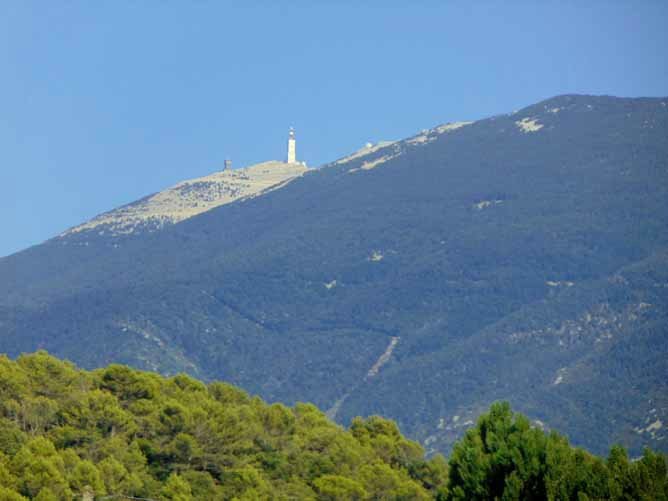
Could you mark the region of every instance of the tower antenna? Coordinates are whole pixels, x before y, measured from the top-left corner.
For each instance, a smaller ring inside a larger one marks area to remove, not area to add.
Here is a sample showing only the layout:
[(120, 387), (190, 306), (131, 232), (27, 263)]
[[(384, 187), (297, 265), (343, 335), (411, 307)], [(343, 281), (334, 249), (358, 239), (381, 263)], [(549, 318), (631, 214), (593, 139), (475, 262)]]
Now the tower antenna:
[(289, 132), (287, 150), (287, 163), (296, 163), (296, 142), (294, 129), (291, 125)]

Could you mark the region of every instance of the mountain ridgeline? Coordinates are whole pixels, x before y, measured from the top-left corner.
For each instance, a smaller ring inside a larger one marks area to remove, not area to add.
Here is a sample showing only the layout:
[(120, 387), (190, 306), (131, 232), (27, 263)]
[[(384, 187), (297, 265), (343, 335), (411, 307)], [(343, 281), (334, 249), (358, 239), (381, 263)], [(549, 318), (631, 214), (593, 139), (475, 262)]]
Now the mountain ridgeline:
[(640, 459), (631, 463), (624, 448), (614, 446), (605, 461), (573, 447), (557, 433), (546, 434), (512, 411), (507, 404), (495, 403), (455, 447), (449, 463), (440, 454), (426, 460), (422, 446), (403, 437), (394, 422), (376, 416), (366, 419), (356, 418), (347, 431), (331, 421), (312, 404), (297, 403), (292, 409), (280, 404), (268, 404), (226, 383), (214, 382), (207, 385), (183, 374), (167, 378), (115, 364), (87, 373), (42, 352), (19, 357), (16, 363), (0, 355), (0, 500), (143, 499), (147, 501), (242, 500), (274, 499), (279, 500), (486, 500), (490, 499), (539, 500), (668, 500), (668, 481), (665, 456), (646, 450)]
[(447, 452), (493, 401), (506, 400), (542, 429), (560, 429), (576, 444), (601, 455), (620, 442), (637, 457), (645, 446), (668, 451), (668, 100), (561, 95), (507, 115), (435, 127), (405, 140), (377, 145), (325, 166), (301, 173), (280, 186), (156, 228), (114, 233), (87, 226), (0, 260), (0, 350), (12, 356), (42, 348), (90, 369), (115, 362), (169, 374), (184, 372), (208, 381), (222, 378), (271, 402), (312, 401), (340, 423), (349, 424), (354, 416), (379, 414), (397, 421), (403, 431), (431, 452)]

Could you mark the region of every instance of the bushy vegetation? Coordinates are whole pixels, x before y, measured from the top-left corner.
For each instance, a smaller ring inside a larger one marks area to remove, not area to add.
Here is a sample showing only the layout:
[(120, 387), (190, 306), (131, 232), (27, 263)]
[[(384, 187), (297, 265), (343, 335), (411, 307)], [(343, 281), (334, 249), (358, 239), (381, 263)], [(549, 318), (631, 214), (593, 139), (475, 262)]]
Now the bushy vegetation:
[(19, 357), (16, 362), (0, 357), (0, 499), (79, 499), (87, 492), (100, 499), (106, 496), (130, 496), (163, 500), (278, 499), (428, 499), (445, 493), (446, 465), (441, 456), (426, 461), (421, 446), (404, 438), (393, 422), (377, 417), (356, 420), (348, 431), (338, 426), (311, 404), (297, 404), (291, 409), (281, 404), (269, 404), (221, 381), (206, 385), (184, 374), (169, 378), (116, 365), (90, 372), (82, 371), (43, 352)]
[(19, 357), (17, 361), (0, 357), (0, 499), (9, 501), (29, 499), (47, 500), (148, 498), (157, 500), (276, 499), (368, 500), (473, 499), (629, 499), (668, 499), (665, 457), (647, 451), (640, 461), (631, 462), (622, 448), (614, 448), (606, 462), (570, 445), (564, 438), (532, 428), (524, 417), (513, 414), (507, 404), (496, 404), (456, 446), (448, 465), (442, 455), (426, 459), (421, 446), (403, 437), (394, 422), (378, 417), (356, 418), (347, 431), (330, 421), (312, 404), (297, 404), (292, 408), (264, 402), (228, 384), (217, 382), (206, 385), (184, 374), (167, 378), (115, 364), (89, 373), (41, 352)]
[(581, 449), (571, 447), (564, 437), (553, 431), (548, 435), (531, 425), (524, 416), (512, 412), (507, 403), (492, 404), (490, 412), (481, 416), (475, 426), (455, 446), (449, 462), (449, 500), (571, 500), (575, 501), (598, 500), (668, 500), (668, 482), (665, 456), (646, 449), (642, 457), (631, 462), (624, 447), (614, 446), (605, 460), (592, 455)]

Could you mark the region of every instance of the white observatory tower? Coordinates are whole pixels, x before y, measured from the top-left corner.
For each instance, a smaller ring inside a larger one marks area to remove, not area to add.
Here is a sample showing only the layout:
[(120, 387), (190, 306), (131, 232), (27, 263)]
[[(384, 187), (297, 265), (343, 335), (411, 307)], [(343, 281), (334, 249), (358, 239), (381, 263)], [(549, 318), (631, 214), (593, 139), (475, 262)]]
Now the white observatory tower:
[(296, 163), (296, 142), (294, 128), (290, 127), (288, 140), (287, 151), (287, 164)]

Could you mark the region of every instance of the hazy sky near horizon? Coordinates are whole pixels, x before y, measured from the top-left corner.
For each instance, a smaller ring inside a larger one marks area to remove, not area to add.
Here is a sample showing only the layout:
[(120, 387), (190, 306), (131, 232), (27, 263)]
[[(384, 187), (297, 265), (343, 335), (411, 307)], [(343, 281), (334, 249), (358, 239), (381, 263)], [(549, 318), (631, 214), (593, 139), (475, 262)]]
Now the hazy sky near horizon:
[(346, 155), (369, 141), (400, 139), (447, 121), (470, 120), (511, 111), (558, 94), (575, 93), (626, 96), (668, 96), (668, 1), (548, 2), (391, 2), (247, 2), (179, 1), (50, 2), (7, 0), (0, 3), (0, 199), (0, 257), (34, 245), (100, 213), (165, 188), (181, 180), (217, 171), (228, 156), (236, 167), (271, 159), (283, 159), (288, 126), (295, 125), (299, 157), (313, 167)]

